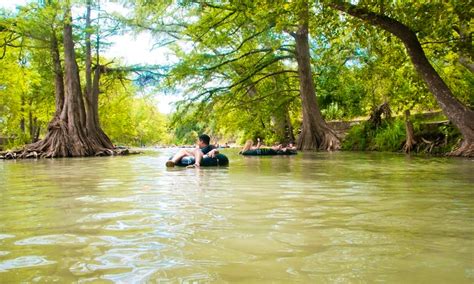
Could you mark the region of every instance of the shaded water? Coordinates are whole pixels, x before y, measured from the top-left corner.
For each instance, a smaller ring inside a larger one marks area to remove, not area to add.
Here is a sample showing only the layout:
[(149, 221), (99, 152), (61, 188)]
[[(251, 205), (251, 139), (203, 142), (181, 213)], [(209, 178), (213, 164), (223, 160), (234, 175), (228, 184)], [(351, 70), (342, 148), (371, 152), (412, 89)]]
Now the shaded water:
[(305, 153), (290, 157), (239, 157), (233, 150), (223, 151), (232, 159), (229, 167), (195, 169), (165, 168), (164, 163), (171, 150), (159, 150), (137, 156), (104, 158), (9, 161), (0, 162), (0, 283), (31, 282), (168, 282), (202, 283), (213, 282), (313, 282), (430, 282), (470, 283), (474, 282), (474, 160), (409, 157), (401, 155), (373, 153)]

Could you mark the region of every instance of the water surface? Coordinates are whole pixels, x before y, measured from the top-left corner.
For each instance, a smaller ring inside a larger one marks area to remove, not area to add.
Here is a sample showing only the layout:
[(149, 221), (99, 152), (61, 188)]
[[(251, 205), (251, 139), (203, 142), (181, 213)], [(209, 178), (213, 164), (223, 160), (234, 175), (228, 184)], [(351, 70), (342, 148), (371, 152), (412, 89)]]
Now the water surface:
[(31, 282), (111, 282), (134, 283), (141, 282), (184, 283), (231, 282), (259, 283), (318, 282), (341, 283), (349, 282), (474, 283), (474, 161), (463, 159), (408, 157), (403, 155), (379, 153), (305, 153), (289, 157), (239, 157), (234, 150), (225, 150), (231, 161), (230, 167), (191, 169), (178, 168), (166, 169), (163, 164), (173, 149), (151, 151), (139, 156), (73, 159), (0, 161), (0, 283)]

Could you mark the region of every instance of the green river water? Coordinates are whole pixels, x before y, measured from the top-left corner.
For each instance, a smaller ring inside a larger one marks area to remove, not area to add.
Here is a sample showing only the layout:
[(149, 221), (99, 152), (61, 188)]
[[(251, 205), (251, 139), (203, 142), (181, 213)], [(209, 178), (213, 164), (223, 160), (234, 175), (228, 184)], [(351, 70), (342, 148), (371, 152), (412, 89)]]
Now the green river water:
[(431, 158), (382, 153), (303, 153), (289, 157), (241, 157), (232, 149), (223, 150), (231, 160), (230, 167), (192, 169), (178, 168), (166, 169), (164, 163), (175, 149), (149, 150), (140, 156), (12, 161), (0, 161), (0, 283), (36, 282), (79, 283), (295, 283), (355, 283), (378, 282), (401, 283), (474, 283), (474, 161), (466, 159)]

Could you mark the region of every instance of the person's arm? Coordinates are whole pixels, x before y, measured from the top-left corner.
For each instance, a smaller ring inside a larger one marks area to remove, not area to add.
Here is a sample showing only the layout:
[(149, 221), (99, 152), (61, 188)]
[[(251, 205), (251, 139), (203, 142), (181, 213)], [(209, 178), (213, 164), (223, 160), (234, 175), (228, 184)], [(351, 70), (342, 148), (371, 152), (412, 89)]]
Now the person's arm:
[(256, 149), (259, 149), (261, 146), (262, 145), (261, 142), (260, 138), (257, 138), (257, 142)]
[(219, 155), (219, 153), (218, 149), (214, 149), (210, 151), (207, 153), (207, 157), (208, 156), (212, 158), (215, 157), (218, 153)]

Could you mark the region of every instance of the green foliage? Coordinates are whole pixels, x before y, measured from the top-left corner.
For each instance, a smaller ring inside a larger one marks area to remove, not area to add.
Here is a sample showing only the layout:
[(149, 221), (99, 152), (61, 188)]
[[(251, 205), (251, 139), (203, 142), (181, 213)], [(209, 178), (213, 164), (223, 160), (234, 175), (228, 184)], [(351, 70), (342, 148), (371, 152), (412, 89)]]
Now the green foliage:
[[(55, 101), (54, 78), (50, 48), (53, 34), (58, 38), (60, 53), (62, 48), (61, 43), (61, 36), (63, 24), (61, 3), (56, 1), (41, 2), (29, 4), (14, 13), (8, 13), (1, 10), (0, 28), (0, 137), (8, 138), (7, 148), (12, 148), (32, 142), (38, 128), (41, 139), (46, 133), (48, 124), (55, 112)], [(100, 119), (104, 130), (115, 144), (139, 145), (171, 142), (171, 137), (168, 133), (167, 117), (160, 113), (157, 108), (157, 102), (152, 98), (143, 97), (129, 80), (125, 72), (112, 72), (102, 76), (100, 87), (99, 106)], [(86, 31), (85, 26), (81, 22), (77, 21), (75, 40), (80, 39)], [(84, 68), (83, 63), (84, 51), (80, 48), (76, 48), (80, 68)], [(110, 65), (109, 61), (101, 58), (111, 68), (121, 67)], [(106, 25), (101, 27), (106, 33), (110, 33)], [(97, 25), (90, 28), (95, 31)], [(86, 86), (84, 81), (81, 86)], [(106, 21), (102, 19), (101, 24)]]
[(342, 109), (339, 106), (337, 102), (331, 102), (327, 108), (321, 110), (321, 111), (324, 116), (326, 120), (331, 120), (342, 119), (344, 114)]
[(193, 145), (196, 141), (199, 135), (203, 133), (207, 133), (212, 135), (210, 131), (212, 131), (205, 126), (210, 122), (209, 117), (204, 117), (202, 110), (197, 106), (192, 106), (187, 109), (186, 112), (178, 112), (173, 115), (171, 126), (174, 130), (173, 132), (176, 144), (183, 145)]
[[(99, 110), (100, 120), (103, 128), (114, 144), (123, 145), (132, 145), (139, 146), (144, 145), (165, 144), (170, 143), (171, 138), (167, 131), (168, 121), (167, 117), (160, 113), (157, 108), (157, 103), (153, 98), (137, 96), (137, 90), (132, 83), (118, 80), (113, 80), (106, 83), (105, 91), (99, 98)], [(108, 80), (105, 77), (103, 81)]]
[(444, 136), (443, 139), (443, 143), (432, 151), (433, 154), (439, 154), (448, 153), (455, 150), (456, 147), (459, 146), (459, 142), (461, 141), (462, 137), (458, 129), (454, 127), (453, 127), (452, 123), (447, 125), (442, 125), (438, 127), (438, 132), (442, 134)]
[[(284, 131), (291, 121), (294, 134), (298, 133), (302, 116), (294, 41), (291, 34), (301, 22), (301, 14), (305, 1), (151, 1), (139, 0), (121, 2), (133, 9), (133, 16), (127, 18), (117, 16), (123, 25), (127, 25), (137, 31), (149, 31), (161, 42), (169, 43), (170, 52), (180, 60), (177, 64), (159, 69), (167, 73), (157, 82), (156, 91), (183, 93), (182, 106), (169, 118), (158, 112), (154, 98), (140, 95), (137, 87), (125, 80), (126, 74), (115, 77), (106, 74), (102, 82), (99, 111), (102, 127), (116, 144), (194, 143), (198, 134), (205, 132), (222, 142), (261, 138), (269, 144), (286, 140)], [(416, 112), (437, 109), (436, 101), (414, 69), (403, 45), (397, 38), (350, 16), (340, 14), (326, 5), (328, 1), (309, 1), (310, 9), (309, 27), (312, 71), (318, 103), (326, 120), (345, 120), (368, 115), (375, 106), (387, 101), (396, 115), (407, 109)], [(13, 138), (11, 146), (29, 142), (32, 137), (28, 131), (30, 113), (37, 122), (43, 136), (54, 111), (54, 81), (47, 41), (53, 33), (60, 37), (62, 25), (62, 8), (59, 0), (28, 4), (15, 14), (2, 12), (0, 23), (0, 43), (4, 43), (5, 54), (0, 61), (0, 135)], [(449, 86), (457, 98), (468, 105), (473, 106), (474, 76), (460, 62), (472, 49), (472, 42), (465, 40), (466, 29), (470, 34), (471, 15), (469, 1), (358, 1), (357, 5), (402, 21), (416, 32), (430, 61)], [(363, 124), (353, 127), (344, 141), (343, 149), (366, 150), (399, 151), (405, 135), (403, 121), (393, 120), (374, 130)], [(78, 21), (76, 39), (81, 38), (85, 31), (82, 21)], [(449, 137), (459, 137), (448, 128), (439, 130)], [(118, 32), (112, 28), (100, 26), (104, 34)], [(79, 59), (85, 55), (79, 44), (76, 51)], [(25, 130), (19, 127), (24, 120)]]
[(44, 131), (54, 112), (54, 93), (52, 75), (44, 59), (45, 55), (45, 50), (27, 50), (22, 52), (18, 49), (8, 48), (6, 54), (0, 61), (0, 134), (1, 137), (9, 138), (9, 149), (32, 141), (32, 136), (29, 130), (34, 125)]
[(371, 141), (371, 135), (366, 128), (366, 125), (364, 123), (353, 126), (344, 138), (342, 145), (342, 150), (347, 150), (362, 151), (368, 149), (368, 146)]
[(373, 141), (374, 142), (372, 150), (383, 151), (398, 151), (402, 148), (403, 144), (406, 139), (406, 135), (405, 126), (404, 122), (400, 120), (396, 120), (383, 123), (380, 128), (378, 128), (375, 134)]
[(397, 119), (393, 120), (385, 120), (378, 128), (374, 129), (368, 122), (364, 122), (358, 125), (352, 127), (347, 135), (344, 139), (342, 148), (345, 150), (353, 150), (362, 151), (366, 150), (387, 151), (400, 151), (406, 138), (404, 121)]

